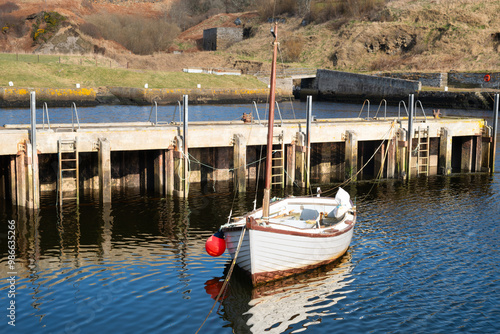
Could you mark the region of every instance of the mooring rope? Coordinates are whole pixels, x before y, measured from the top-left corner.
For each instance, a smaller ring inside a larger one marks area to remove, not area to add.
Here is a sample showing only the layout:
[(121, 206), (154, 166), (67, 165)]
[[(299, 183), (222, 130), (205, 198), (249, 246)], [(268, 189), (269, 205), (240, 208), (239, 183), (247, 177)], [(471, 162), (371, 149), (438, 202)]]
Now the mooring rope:
[(238, 256), (244, 237), (246, 230), (246, 225), (244, 225), (242, 229), (242, 233), (241, 233), (237, 248), (230, 268), (222, 286), (220, 290), (212, 307), (202, 323), (196, 332), (196, 334), (198, 334), (201, 329), (204, 325), (210, 315), (218, 302), (220, 298), (223, 294), (230, 279), (236, 263), (236, 260)]
[[(352, 182), (354, 178), (358, 176), (368, 164), (375, 156), (377, 153), (382, 147), (386, 140), (389, 142), (392, 141), (393, 133), (395, 122), (396, 121), (393, 121), (390, 128), (383, 137), (381, 143), (378, 147), (373, 154), (366, 162), (357, 172), (357, 173), (353, 175), (348, 179), (336, 186), (328, 190), (321, 192), (324, 194), (331, 192), (333, 195), (333, 191)], [(386, 151), (386, 155), (387, 157), (387, 153)]]

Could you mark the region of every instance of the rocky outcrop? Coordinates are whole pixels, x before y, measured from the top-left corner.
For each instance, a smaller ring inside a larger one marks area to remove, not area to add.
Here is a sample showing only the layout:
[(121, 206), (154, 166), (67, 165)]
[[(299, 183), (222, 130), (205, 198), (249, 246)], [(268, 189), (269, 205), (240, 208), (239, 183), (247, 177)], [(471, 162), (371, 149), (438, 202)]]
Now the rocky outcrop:
[(56, 53), (63, 54), (84, 54), (94, 52), (94, 45), (81, 36), (79, 32), (73, 27), (67, 27), (66, 29), (62, 29), (58, 32), (45, 43), (35, 50), (35, 53), (48, 54), (52, 54)]

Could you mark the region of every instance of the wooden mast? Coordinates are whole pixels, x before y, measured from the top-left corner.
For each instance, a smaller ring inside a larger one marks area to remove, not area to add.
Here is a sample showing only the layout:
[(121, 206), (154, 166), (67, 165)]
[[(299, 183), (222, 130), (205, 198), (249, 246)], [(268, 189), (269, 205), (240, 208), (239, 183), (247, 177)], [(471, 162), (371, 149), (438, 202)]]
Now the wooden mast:
[(274, 119), (275, 101), (276, 72), (277, 53), (278, 49), (277, 28), (277, 21), (274, 26), (274, 30), (271, 31), (275, 38), (273, 45), (273, 55), (271, 71), (270, 84), (269, 113), (268, 125), (267, 148), (265, 176), (265, 185), (263, 203), (263, 218), (265, 219), (269, 217), (269, 210), (270, 198), (272, 171), (272, 158), (273, 136)]

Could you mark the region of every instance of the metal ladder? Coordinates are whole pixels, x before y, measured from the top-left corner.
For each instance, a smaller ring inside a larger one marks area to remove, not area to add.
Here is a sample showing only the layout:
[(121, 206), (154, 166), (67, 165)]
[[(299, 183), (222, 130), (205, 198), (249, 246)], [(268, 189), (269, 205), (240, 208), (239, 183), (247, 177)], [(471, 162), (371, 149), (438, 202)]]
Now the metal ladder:
[(283, 136), (283, 131), (277, 135), (273, 136), (273, 148), (271, 180), (271, 187), (277, 186), (283, 188), (285, 187), (285, 170), (284, 166), (285, 158), (285, 150)]
[(429, 130), (429, 126), (422, 128), (419, 126), (416, 132), (416, 137), (418, 141), (417, 148), (417, 175), (424, 175), (429, 176), (429, 157), (430, 145)]
[[(58, 142), (58, 180), (57, 184), (58, 190), (58, 201), (61, 208), (64, 200), (76, 200), (77, 204), (79, 203), (79, 158), (77, 140), (76, 138), (73, 140), (66, 140), (60, 139)], [(71, 190), (75, 189), (73, 196), (65, 196), (65, 188), (65, 184), (70, 184)]]

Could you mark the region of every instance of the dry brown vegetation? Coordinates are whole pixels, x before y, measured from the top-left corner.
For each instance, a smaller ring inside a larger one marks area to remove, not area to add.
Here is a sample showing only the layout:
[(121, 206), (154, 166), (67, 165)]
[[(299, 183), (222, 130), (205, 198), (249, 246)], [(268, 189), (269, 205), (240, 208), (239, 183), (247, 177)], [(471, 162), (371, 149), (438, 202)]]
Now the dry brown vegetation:
[[(32, 41), (18, 37), (26, 34), (26, 27), (17, 23), (29, 15), (43, 10), (54, 10), (68, 18), (70, 22), (108, 57), (134, 68), (162, 70), (179, 70), (186, 66), (209, 67), (229, 67), (244, 63), (238, 60), (269, 64), (271, 51), (268, 18), (273, 16), (287, 19), (279, 28), (281, 59), (285, 66), (314, 67), (353, 71), (471, 71), (500, 69), (500, 21), (496, 19), (500, 13), (500, 1), (493, 0), (277, 0), (276, 5), (270, 0), (170, 0), (145, 1), (117, 0), (22, 0), (10, 1), (0, 0), (0, 23), (12, 22), (0, 37), (0, 49), (8, 51), (24, 50), (31, 53), (34, 49)], [(234, 19), (240, 17), (248, 37), (225, 51), (199, 52), (203, 29), (219, 26), (234, 26)], [(159, 23), (175, 23), (183, 32), (173, 39), (178, 32), (171, 25), (158, 30), (168, 30), (164, 40), (141, 38), (148, 34), (158, 38), (161, 34), (152, 27), (144, 30), (150, 20)], [(145, 18), (140, 27), (125, 19), (130, 14)], [(243, 8), (254, 11), (242, 13), (226, 13)], [(166, 53), (166, 49), (183, 51), (183, 55)], [(127, 49), (137, 54), (154, 53), (142, 56), (131, 54)], [(196, 26), (188, 27), (200, 20), (204, 20)]]

